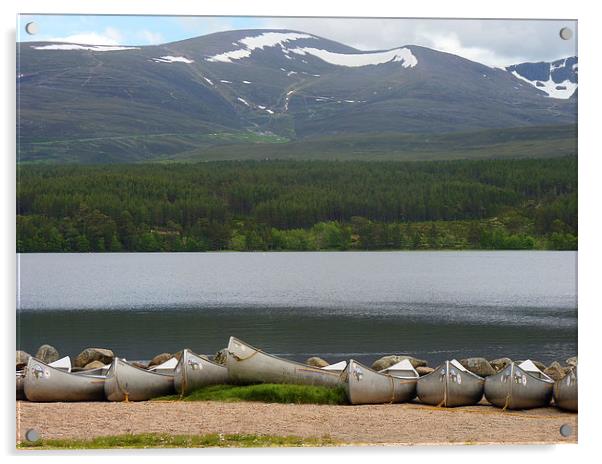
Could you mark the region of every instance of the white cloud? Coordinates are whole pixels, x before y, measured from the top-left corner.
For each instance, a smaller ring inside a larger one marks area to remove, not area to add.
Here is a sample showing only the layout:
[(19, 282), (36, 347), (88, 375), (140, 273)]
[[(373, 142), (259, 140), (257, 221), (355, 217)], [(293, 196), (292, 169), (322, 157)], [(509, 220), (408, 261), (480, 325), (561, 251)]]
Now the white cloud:
[(117, 29), (109, 27), (100, 33), (94, 32), (83, 32), (61, 37), (52, 37), (45, 39), (37, 39), (51, 42), (62, 42), (92, 45), (119, 45), (123, 43), (123, 36)]
[(138, 35), (141, 39), (145, 41), (146, 44), (153, 45), (161, 44), (165, 42), (165, 40), (162, 34), (158, 33), (148, 30), (139, 31)]
[(547, 61), (576, 54), (576, 40), (566, 41), (560, 39), (559, 32), (561, 27), (568, 26), (576, 30), (576, 23), (571, 21), (541, 20), (482, 20), (474, 19), (460, 20), (438, 19), (381, 19), (291, 18), (267, 18), (261, 21), (261, 27), (266, 28), (289, 29), (309, 33), (340, 42), (361, 50), (377, 50), (390, 49), (410, 45), (418, 45), (454, 53), (469, 59), (493, 66), (506, 65), (524, 61)]

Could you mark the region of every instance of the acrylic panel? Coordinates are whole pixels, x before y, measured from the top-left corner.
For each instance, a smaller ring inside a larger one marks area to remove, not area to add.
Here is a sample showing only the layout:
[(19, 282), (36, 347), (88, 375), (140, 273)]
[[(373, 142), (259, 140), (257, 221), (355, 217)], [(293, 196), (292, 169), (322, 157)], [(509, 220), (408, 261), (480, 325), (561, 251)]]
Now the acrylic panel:
[(141, 447), (225, 447), (525, 443), (575, 443), (577, 439), (577, 20), (532, 20), (20, 15), (17, 26), (17, 345), (16, 350), (17, 446), (25, 449)]

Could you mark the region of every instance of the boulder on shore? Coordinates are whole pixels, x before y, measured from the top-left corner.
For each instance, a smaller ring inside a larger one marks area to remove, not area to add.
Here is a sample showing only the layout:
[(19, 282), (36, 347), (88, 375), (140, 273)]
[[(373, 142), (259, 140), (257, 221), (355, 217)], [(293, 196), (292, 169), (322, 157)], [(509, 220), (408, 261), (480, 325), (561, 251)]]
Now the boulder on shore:
[(377, 360), (372, 364), (371, 368), (376, 371), (380, 371), (389, 367), (405, 359), (408, 359), (414, 368), (423, 367), (427, 367), (427, 361), (418, 359), (408, 355), (389, 355), (381, 358)]
[(16, 353), (16, 364), (19, 365), (27, 364), (28, 361), (31, 356), (30, 354), (26, 352), (21, 350), (17, 350)]
[(60, 355), (57, 349), (50, 345), (45, 344), (39, 347), (35, 357), (41, 361), (45, 363), (51, 363), (59, 359)]
[(314, 367), (321, 368), (328, 366), (329, 364), (327, 361), (319, 357), (315, 356), (308, 358), (305, 362), (306, 365)]
[(505, 357), (489, 361), (490, 365), (498, 372), (504, 369), (513, 362), (510, 358)]
[(113, 351), (107, 349), (97, 348), (86, 348), (76, 357), (73, 363), (74, 367), (84, 367), (94, 361), (99, 361), (104, 364), (108, 364), (112, 363), (114, 356)]
[(434, 372), (434, 368), (424, 366), (420, 366), (416, 368), (415, 369), (419, 375), (419, 376), (423, 376), (432, 373), (430, 372)]
[(83, 367), (87, 370), (92, 369), (96, 369), (105, 367), (105, 366), (102, 362), (95, 360)]
[(565, 360), (566, 365), (572, 367), (576, 367), (578, 364), (578, 358), (576, 355), (575, 357), (571, 357)]
[(484, 377), (490, 376), (496, 374), (496, 371), (491, 365), (485, 358), (477, 357), (473, 357), (460, 360), (460, 364), (468, 370), (473, 373), (479, 376)]
[(161, 364), (172, 358), (174, 356), (170, 353), (166, 352), (159, 354), (152, 358), (152, 359), (148, 365), (148, 367), (156, 366)]
[(547, 368), (542, 371), (555, 381), (562, 380), (560, 379), (564, 378), (570, 369), (571, 368), (565, 368), (560, 365), (557, 361), (552, 362)]
[(225, 365), (227, 356), (227, 347), (223, 349), (219, 350), (215, 355), (213, 360), (215, 363)]

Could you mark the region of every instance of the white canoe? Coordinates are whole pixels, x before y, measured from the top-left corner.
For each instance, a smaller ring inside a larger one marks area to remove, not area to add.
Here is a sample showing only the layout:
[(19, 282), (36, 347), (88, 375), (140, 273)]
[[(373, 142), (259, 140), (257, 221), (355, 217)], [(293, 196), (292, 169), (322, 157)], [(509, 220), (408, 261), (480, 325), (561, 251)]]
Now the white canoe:
[(315, 385), (333, 387), (341, 385), (339, 372), (326, 370), (277, 357), (264, 352), (234, 337), (230, 337), (227, 350), (226, 363), (229, 378), (232, 383), (250, 384), (255, 383), (277, 383)]
[(432, 372), (424, 376), (419, 378), (417, 385), (417, 394), (420, 401), (426, 404), (445, 407), (452, 407), (472, 405), (476, 404), (482, 399), (485, 379), (469, 371), (461, 365), (458, 361), (454, 359), (439, 366)]
[(199, 356), (190, 350), (184, 349), (174, 372), (174, 386), (176, 391), (183, 395), (187, 394), (194, 390), (207, 385), (215, 385), (228, 383), (228, 371), (226, 367), (203, 358)]
[(104, 389), (105, 377), (99, 376), (69, 373), (64, 370), (50, 366), (32, 357), (28, 362), (23, 381), (23, 387), (26, 398), (30, 401), (42, 402), (93, 401), (104, 400)]
[(495, 406), (505, 409), (527, 409), (547, 406), (551, 401), (554, 381), (535, 366), (532, 361), (526, 360), (520, 364), (512, 363), (495, 375), (487, 377), (484, 390), (486, 399)]
[(178, 359), (176, 357), (172, 357), (162, 363), (148, 368), (149, 371), (164, 374), (169, 374), (173, 375), (176, 367), (178, 363)]
[(345, 369), (347, 366), (348, 362), (346, 361), (341, 361), (336, 363), (334, 363), (323, 367), (320, 369), (332, 372), (342, 373)]
[(560, 408), (570, 411), (577, 412), (578, 410), (578, 386), (577, 367), (574, 367), (565, 377), (555, 382), (553, 389), (553, 396), (555, 405)]
[(157, 373), (136, 367), (119, 358), (115, 358), (112, 363), (107, 375), (104, 388), (104, 392), (108, 401), (143, 401), (162, 396), (168, 395), (174, 393), (173, 381), (174, 375)]
[(415, 398), (418, 375), (407, 377), (397, 377), (384, 373), (375, 371), (354, 360), (350, 360), (345, 370), (342, 375), (349, 402), (352, 404), (370, 404), (397, 403), (409, 401)]

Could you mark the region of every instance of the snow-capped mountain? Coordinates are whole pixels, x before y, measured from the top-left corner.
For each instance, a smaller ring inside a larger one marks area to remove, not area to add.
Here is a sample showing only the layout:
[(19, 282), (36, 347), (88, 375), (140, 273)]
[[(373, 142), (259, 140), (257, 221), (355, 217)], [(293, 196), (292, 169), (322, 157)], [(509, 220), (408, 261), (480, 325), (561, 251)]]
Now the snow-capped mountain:
[[(570, 58), (552, 63), (545, 73), (538, 74), (526, 63), (504, 69), (494, 68), (450, 54), (412, 45), (397, 47), (391, 50), (361, 51), (337, 42), (299, 31), (281, 30), (237, 30), (218, 33), (163, 45), (134, 47), (47, 43), (20, 43), (17, 76), (20, 112), (18, 122), (22, 156), (41, 160), (57, 151), (67, 157), (79, 148), (75, 141), (86, 139), (97, 145), (98, 159), (112, 154), (116, 146), (127, 147), (135, 137), (140, 160), (196, 144), (201, 136), (211, 137), (226, 132), (273, 134), (291, 139), (362, 133), (436, 133), (566, 124), (576, 123), (576, 107), (574, 99), (567, 100), (559, 87), (574, 82), (562, 73), (569, 69), (577, 73)], [(167, 141), (165, 134), (178, 134), (178, 141)], [(550, 79), (557, 84), (552, 92), (547, 86)]]
[(571, 98), (577, 89), (578, 77), (578, 58), (573, 56), (550, 62), (529, 62), (513, 65), (505, 68), (516, 77), (529, 83), (538, 89), (544, 91), (550, 98), (566, 99)]

